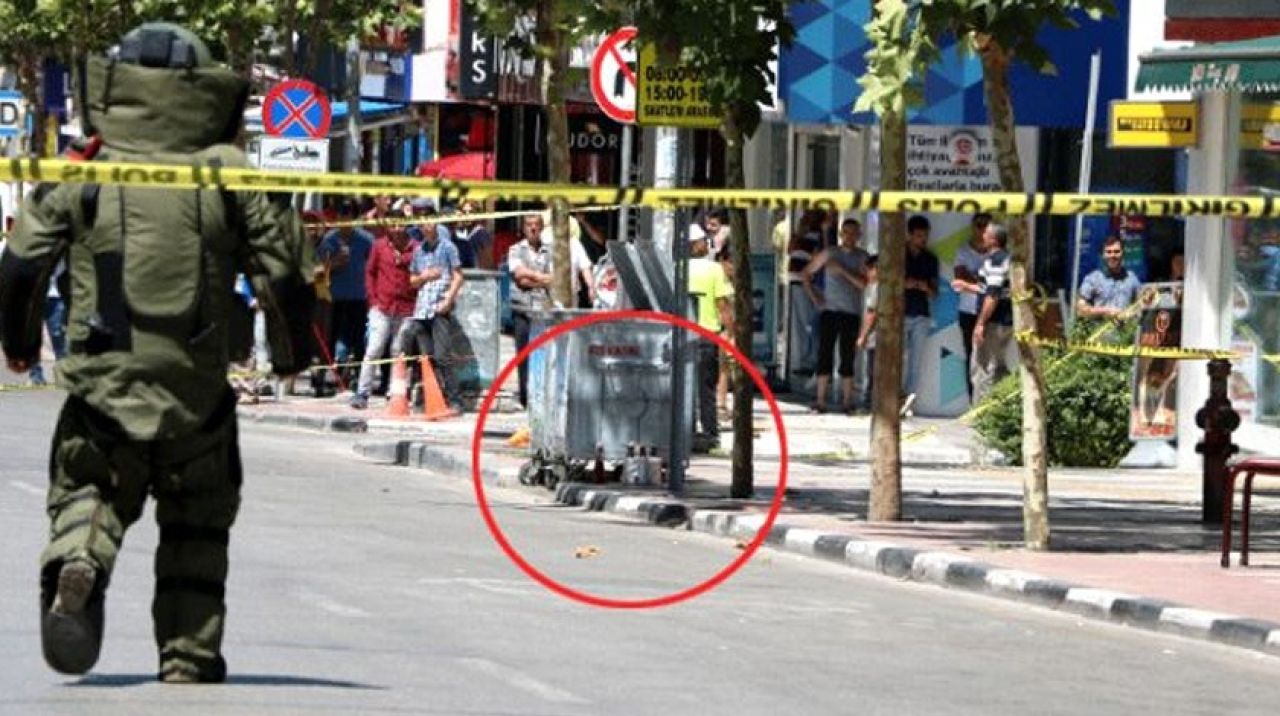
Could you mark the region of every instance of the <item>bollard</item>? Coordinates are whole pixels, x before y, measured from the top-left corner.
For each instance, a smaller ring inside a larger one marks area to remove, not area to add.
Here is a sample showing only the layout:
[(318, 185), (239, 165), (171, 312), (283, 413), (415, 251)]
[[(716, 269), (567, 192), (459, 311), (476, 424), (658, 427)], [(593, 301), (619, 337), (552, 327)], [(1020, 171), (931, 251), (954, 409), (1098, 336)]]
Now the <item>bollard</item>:
[(1228, 393), (1228, 382), (1233, 368), (1228, 360), (1216, 359), (1209, 361), (1210, 388), (1208, 401), (1195, 415), (1196, 425), (1205, 431), (1203, 440), (1197, 444), (1196, 451), (1203, 455), (1202, 498), (1202, 524), (1222, 525), (1225, 490), (1229, 460), (1239, 449), (1231, 440), (1231, 434), (1240, 426), (1240, 415), (1232, 408)]

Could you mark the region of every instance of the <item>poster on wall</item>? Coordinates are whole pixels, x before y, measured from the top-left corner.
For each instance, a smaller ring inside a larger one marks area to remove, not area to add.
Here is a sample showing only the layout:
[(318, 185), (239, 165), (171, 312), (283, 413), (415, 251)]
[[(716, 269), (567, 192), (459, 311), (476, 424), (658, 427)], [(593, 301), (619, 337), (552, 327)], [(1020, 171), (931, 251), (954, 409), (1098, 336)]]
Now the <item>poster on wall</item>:
[(776, 364), (777, 330), (777, 292), (774, 288), (776, 284), (775, 256), (770, 253), (751, 254), (750, 260), (752, 275), (752, 358), (759, 367), (772, 366)]
[[(969, 409), (967, 385), (968, 364), (959, 324), (960, 296), (950, 288), (956, 256), (962, 246), (972, 239), (971, 214), (928, 214), (931, 225), (929, 250), (939, 259), (941, 275), (938, 282), (938, 293), (931, 305), (933, 325), (920, 369), (915, 412), (921, 416), (955, 417)], [(908, 128), (907, 161), (907, 190), (970, 193), (1001, 191), (992, 131), (987, 126), (936, 126), (914, 125)], [(1036, 187), (1039, 129), (1018, 128), (1016, 138), (1023, 169), (1023, 180), (1028, 190)]]
[(1232, 362), (1232, 373), (1228, 382), (1228, 393), (1233, 409), (1239, 414), (1242, 424), (1257, 422), (1258, 417), (1259, 351), (1258, 344), (1250, 340), (1237, 338), (1231, 345), (1231, 349), (1237, 356)]
[[(1146, 440), (1172, 440), (1177, 435), (1176, 393), (1179, 362), (1174, 358), (1139, 356), (1134, 363), (1132, 398), (1130, 418), (1130, 439), (1135, 441)], [(1141, 315), (1135, 342), (1141, 348), (1175, 348), (1181, 346), (1182, 307), (1182, 284), (1178, 283), (1144, 284), (1140, 295)]]

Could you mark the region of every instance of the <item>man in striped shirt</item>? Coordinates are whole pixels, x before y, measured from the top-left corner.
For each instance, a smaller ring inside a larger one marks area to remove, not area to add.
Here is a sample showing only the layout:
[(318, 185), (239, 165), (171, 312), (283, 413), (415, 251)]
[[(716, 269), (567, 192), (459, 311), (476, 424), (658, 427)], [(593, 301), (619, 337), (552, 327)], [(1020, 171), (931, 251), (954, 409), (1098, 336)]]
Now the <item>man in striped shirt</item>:
[(1009, 276), (1011, 260), (1007, 247), (1009, 234), (1003, 225), (991, 223), (986, 228), (983, 236), (987, 253), (979, 274), (983, 295), (973, 337), (974, 353), (970, 369), (974, 392), (974, 404), (981, 401), (994, 385), (1010, 372), (1009, 355), (1013, 337), (1013, 318)]

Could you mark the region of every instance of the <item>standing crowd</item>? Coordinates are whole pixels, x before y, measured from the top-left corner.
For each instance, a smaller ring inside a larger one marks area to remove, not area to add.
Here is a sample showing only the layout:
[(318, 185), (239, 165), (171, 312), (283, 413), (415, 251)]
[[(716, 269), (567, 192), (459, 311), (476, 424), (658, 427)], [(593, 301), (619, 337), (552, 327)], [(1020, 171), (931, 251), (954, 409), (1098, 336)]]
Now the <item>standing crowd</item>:
[[(855, 217), (840, 221), (837, 212), (811, 210), (802, 215), (793, 231), (783, 215), (776, 216), (773, 240), (779, 263), (786, 269), (779, 272), (779, 288), (799, 323), (799, 333), (813, 337), (799, 355), (792, 355), (797, 375), (813, 375), (815, 399), (810, 410), (822, 414), (832, 409), (833, 377), (838, 376), (839, 410), (849, 415), (870, 410), (876, 348), (876, 328), (879, 293), (878, 258), (861, 247), (863, 226)], [(1013, 311), (1009, 283), (1008, 231), (986, 213), (972, 216), (968, 239), (956, 254), (950, 287), (959, 297), (958, 311), (966, 362), (966, 384), (969, 400), (977, 403), (1010, 368)], [(903, 349), (904, 379), (899, 408), (903, 415), (909, 415), (921, 385), (928, 340), (935, 327), (934, 304), (942, 277), (940, 260), (929, 248), (932, 226), (927, 216), (910, 216), (907, 225), (903, 291), (904, 331)], [(862, 386), (858, 386), (856, 364), (864, 365)], [(789, 294), (789, 285), (798, 285), (801, 291)]]

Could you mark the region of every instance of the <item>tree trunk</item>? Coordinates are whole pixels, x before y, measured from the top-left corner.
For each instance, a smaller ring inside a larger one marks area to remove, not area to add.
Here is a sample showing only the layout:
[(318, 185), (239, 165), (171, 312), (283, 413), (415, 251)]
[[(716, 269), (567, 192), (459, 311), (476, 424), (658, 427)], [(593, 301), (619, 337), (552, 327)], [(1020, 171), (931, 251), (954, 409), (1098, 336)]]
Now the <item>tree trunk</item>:
[(27, 156), (43, 157), (46, 141), (46, 113), (42, 96), (40, 60), (38, 53), (31, 53), (19, 60), (17, 72), (18, 89), (27, 101), (28, 112), (32, 119), (32, 131), (27, 141)]
[[(733, 432), (731, 497), (743, 499), (751, 497), (754, 491), (753, 458), (753, 406), (755, 387), (742, 366), (736, 361), (731, 361), (734, 403), (733, 410)], [(753, 294), (750, 260), (750, 245), (746, 212), (740, 209), (730, 210), (731, 246), (733, 269), (733, 302), (734, 342), (739, 351), (750, 359), (752, 352), (752, 332)], [(722, 133), (726, 143), (726, 183), (728, 189), (745, 189), (744, 157), (745, 138), (736, 117), (730, 110), (726, 116)]]
[(282, 5), (280, 9), (281, 24), (279, 40), (282, 46), (282, 52), (283, 70), (286, 76), (291, 77), (297, 76), (297, 69), (299, 65), (295, 40), (295, 34), (298, 23), (298, 0), (282, 0)]
[[(543, 58), (543, 73), (544, 104), (548, 118), (547, 137), (549, 168), (549, 181), (554, 184), (568, 184), (570, 180), (570, 166), (568, 120), (564, 98), (569, 59), (566, 37), (562, 27), (562, 0), (539, 0), (537, 11), (539, 44), (546, 53)], [(553, 301), (566, 308), (576, 308), (576, 296), (572, 289), (572, 274), (568, 207), (565, 202), (555, 200), (552, 204), (552, 225), (555, 242), (552, 248), (553, 280), (551, 291)]]
[[(1045, 381), (1038, 348), (1031, 344), (1019, 342), (1020, 372), (1023, 423), (1022, 450), (1024, 467), (1024, 539), (1027, 549), (1047, 550), (1050, 545)], [(1015, 125), (1008, 81), (1009, 56), (994, 41), (988, 40), (980, 51), (983, 66), (985, 90), (1003, 191), (1023, 194), (1022, 170), (1016, 142)], [(1011, 289), (1015, 296), (1031, 294), (1029, 262), (1029, 228), (1026, 216), (1008, 216), (1011, 254)], [(1014, 302), (1015, 332), (1035, 331), (1035, 319), (1031, 302)]]
[(309, 78), (315, 76), (319, 66), (322, 50), (330, 45), (323, 31), (325, 18), (329, 17), (332, 6), (332, 0), (317, 0), (313, 15), (307, 22), (307, 51), (302, 68), (302, 75)]
[[(902, 518), (901, 479), (901, 443), (900, 401), (903, 376), (904, 287), (906, 252), (904, 214), (888, 213), (881, 217), (878, 260), (879, 278), (873, 394), (872, 481), (868, 520), (873, 521), (896, 521)], [(904, 190), (906, 185), (906, 143), (907, 127), (904, 114), (888, 112), (881, 117), (881, 190)]]

